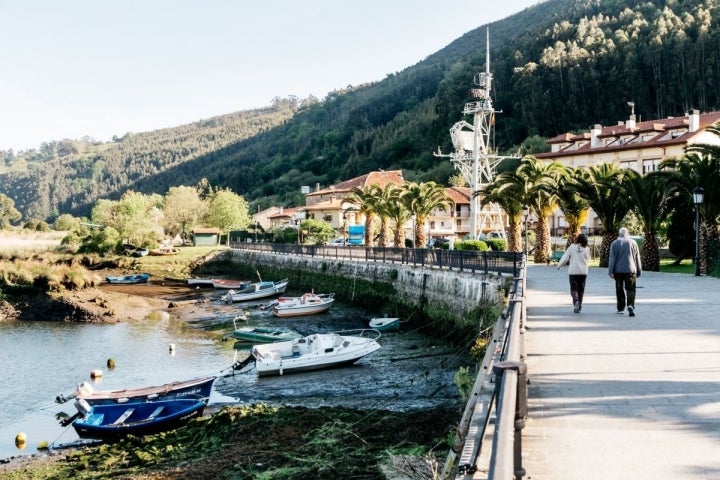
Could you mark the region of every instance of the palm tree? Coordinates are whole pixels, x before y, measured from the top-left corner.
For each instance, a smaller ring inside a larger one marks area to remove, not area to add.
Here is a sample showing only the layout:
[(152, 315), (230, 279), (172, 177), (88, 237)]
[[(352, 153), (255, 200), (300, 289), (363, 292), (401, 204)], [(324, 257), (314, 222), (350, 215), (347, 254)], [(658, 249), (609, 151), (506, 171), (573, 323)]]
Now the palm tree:
[(482, 206), (492, 203), (498, 204), (505, 212), (508, 217), (509, 222), (508, 241), (508, 251), (518, 252), (522, 251), (521, 239), (523, 207), (526, 202), (526, 195), (524, 179), (517, 175), (516, 170), (499, 173), (493, 180), (492, 183), (488, 184), (474, 194), (480, 196)]
[(426, 238), (424, 226), (427, 219), (435, 208), (445, 210), (450, 205), (451, 201), (447, 195), (443, 187), (434, 182), (414, 183), (416, 182), (406, 182), (405, 186), (405, 190), (401, 197), (402, 202), (408, 211), (415, 216), (414, 229), (414, 247), (426, 245)]
[(411, 214), (408, 209), (404, 206), (401, 200), (401, 196), (404, 191), (400, 186), (391, 183), (386, 186), (385, 191), (388, 200), (383, 205), (383, 210), (394, 224), (392, 229), (393, 235), (393, 246), (398, 247), (405, 247), (405, 231), (404, 227), (405, 223), (411, 219)]
[(378, 238), (378, 247), (387, 247), (389, 243), (389, 224), (392, 207), (397, 204), (397, 197), (396, 192), (400, 188), (395, 184), (389, 183), (383, 188), (377, 185), (373, 185), (372, 190), (376, 197), (376, 213), (380, 220), (380, 224)]
[(378, 189), (381, 188), (377, 185), (373, 185), (361, 187), (356, 187), (352, 190), (352, 194), (345, 198), (345, 202), (349, 203), (358, 207), (359, 213), (365, 217), (365, 235), (364, 242), (367, 247), (372, 247), (374, 243), (374, 222), (378, 207)]
[(549, 218), (557, 207), (558, 203), (556, 192), (559, 184), (568, 174), (567, 169), (558, 162), (547, 163), (539, 161), (534, 156), (526, 156), (522, 160), (517, 172), (518, 176), (524, 180), (527, 204), (531, 207), (537, 216), (536, 235), (536, 244), (534, 256), (534, 263), (545, 263), (551, 254), (551, 239)]
[(589, 212), (589, 205), (585, 199), (583, 199), (578, 190), (578, 184), (576, 179), (585, 175), (585, 168), (568, 168), (566, 176), (562, 176), (558, 184), (558, 189), (556, 193), (558, 206), (562, 211), (565, 218), (568, 224), (568, 231), (567, 246), (570, 246), (581, 232), (581, 227), (587, 219)]
[[(720, 147), (711, 145), (696, 145), (688, 146), (686, 155), (678, 159), (668, 159), (663, 161), (659, 167), (663, 170), (669, 170), (666, 176), (669, 188), (678, 193), (681, 199), (692, 200), (692, 191), (697, 187), (703, 188), (704, 198), (703, 203), (698, 206), (701, 221), (700, 228), (700, 273), (708, 273), (707, 256), (707, 246), (709, 240), (717, 240), (719, 236), (717, 219), (720, 214)], [(708, 129), (720, 137), (720, 130), (715, 126)]]
[(644, 237), (640, 251), (643, 271), (660, 271), (660, 263), (659, 248), (656, 237), (657, 230), (665, 215), (665, 208), (668, 198), (668, 191), (665, 187), (665, 179), (661, 172), (651, 172), (644, 176), (632, 176), (628, 178), (624, 185), (632, 205), (632, 210), (640, 221), (642, 225)]
[(621, 222), (630, 209), (631, 205), (627, 192), (623, 185), (626, 180), (640, 174), (630, 169), (624, 169), (613, 163), (604, 163), (590, 166), (586, 169), (586, 174), (576, 178), (579, 194), (591, 207), (603, 225), (604, 232), (601, 247), (599, 267), (604, 267), (608, 266), (610, 245), (617, 236), (617, 231)]

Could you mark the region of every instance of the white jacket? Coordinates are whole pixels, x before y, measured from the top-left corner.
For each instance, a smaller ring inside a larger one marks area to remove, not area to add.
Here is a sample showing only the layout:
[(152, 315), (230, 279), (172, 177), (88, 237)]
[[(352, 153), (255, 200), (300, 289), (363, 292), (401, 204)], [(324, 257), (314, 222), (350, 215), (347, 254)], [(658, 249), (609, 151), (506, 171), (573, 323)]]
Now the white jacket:
[(558, 269), (567, 264), (568, 266), (568, 275), (588, 275), (589, 247), (583, 247), (578, 244), (572, 244), (565, 252), (558, 263)]

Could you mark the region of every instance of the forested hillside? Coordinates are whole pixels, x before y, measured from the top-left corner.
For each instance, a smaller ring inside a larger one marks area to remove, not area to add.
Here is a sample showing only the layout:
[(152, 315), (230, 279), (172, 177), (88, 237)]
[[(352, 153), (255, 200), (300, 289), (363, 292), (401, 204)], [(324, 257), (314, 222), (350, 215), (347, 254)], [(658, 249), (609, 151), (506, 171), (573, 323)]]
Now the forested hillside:
[[(129, 188), (146, 193), (163, 192), (175, 184), (193, 185), (205, 177), (213, 185), (227, 187), (262, 206), (272, 203), (290, 206), (303, 202), (298, 188), (303, 185), (327, 185), (377, 169), (402, 169), (409, 180), (434, 180), (442, 183), (453, 173), (450, 161), (432, 156), (439, 146), (446, 152), (451, 150), (449, 128), (459, 120), (474, 74), (485, 69), (486, 29), (482, 27), (468, 33), (417, 64), (371, 84), (330, 93), (322, 102), (308, 102), (279, 120), (258, 124), (255, 131), (224, 143), (205, 142), (194, 148), (184, 142), (183, 127), (161, 131), (168, 141), (158, 145), (140, 139), (162, 133), (137, 134), (139, 144), (129, 150), (124, 137), (119, 143), (93, 146), (93, 153), (75, 152), (40, 159), (6, 158), (0, 191), (13, 198), (26, 219), (33, 216), (42, 218), (69, 211), (76, 214), (87, 212), (87, 203), (103, 195), (116, 195)], [(596, 123), (613, 124), (628, 117), (628, 102), (633, 100), (639, 120), (682, 115), (694, 107), (706, 112), (720, 108), (720, 32), (717, 9), (712, 0), (633, 1), (629, 0), (550, 0), (490, 25), (494, 104), (498, 110), (495, 143), (502, 152), (515, 152), (527, 138), (545, 138), (567, 131), (585, 129)], [(224, 129), (213, 130), (213, 139), (220, 138)]]

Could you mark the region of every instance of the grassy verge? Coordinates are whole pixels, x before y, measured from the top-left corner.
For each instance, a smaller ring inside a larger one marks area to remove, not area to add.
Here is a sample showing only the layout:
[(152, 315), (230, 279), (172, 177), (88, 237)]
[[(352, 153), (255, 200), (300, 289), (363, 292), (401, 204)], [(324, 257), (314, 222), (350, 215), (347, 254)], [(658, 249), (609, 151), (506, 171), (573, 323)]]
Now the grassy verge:
[(170, 432), (141, 438), (129, 437), (121, 442), (74, 450), (63, 459), (26, 465), (22, 469), (0, 472), (6, 480), (92, 479), (115, 478), (155, 480), (176, 479), (226, 479), (271, 480), (346, 478), (361, 479), (384, 479), (383, 466), (392, 465), (413, 467), (411, 478), (419, 480), (434, 478), (432, 474), (447, 453), (449, 437), (459, 413), (451, 408), (409, 412), (377, 411), (362, 411), (330, 407), (311, 409), (299, 407), (276, 408), (258, 404), (241, 407), (228, 407), (211, 417), (193, 421), (187, 426)]

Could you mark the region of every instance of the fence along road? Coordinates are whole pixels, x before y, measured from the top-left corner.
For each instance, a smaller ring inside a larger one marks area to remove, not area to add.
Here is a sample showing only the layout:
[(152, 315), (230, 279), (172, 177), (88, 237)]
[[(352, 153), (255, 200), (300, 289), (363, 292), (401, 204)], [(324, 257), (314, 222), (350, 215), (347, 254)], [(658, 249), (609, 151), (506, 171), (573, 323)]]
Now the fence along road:
[(608, 277), (605, 269), (591, 268), (582, 313), (573, 314), (566, 271), (543, 265), (529, 265), (527, 273), (527, 305), (528, 317), (526, 339), (529, 415), (523, 434), (523, 465), (528, 480), (720, 479), (720, 302), (720, 279), (645, 271), (639, 279), (636, 304), (636, 317), (616, 315), (614, 284)]

